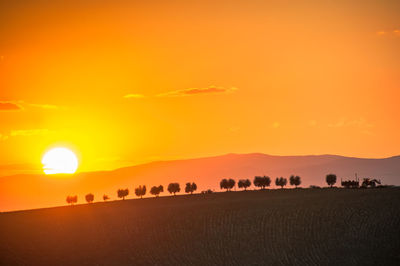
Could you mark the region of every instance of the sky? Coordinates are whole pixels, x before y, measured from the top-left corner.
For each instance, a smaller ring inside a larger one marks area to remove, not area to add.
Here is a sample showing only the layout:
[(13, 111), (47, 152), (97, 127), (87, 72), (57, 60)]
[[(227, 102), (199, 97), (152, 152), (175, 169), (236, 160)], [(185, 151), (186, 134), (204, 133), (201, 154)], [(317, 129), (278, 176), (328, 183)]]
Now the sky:
[(400, 150), (400, 16), (400, 2), (379, 0), (317, 1), (125, 1), (121, 0), (107, 1), (0, 1), (0, 175), (41, 171), (41, 157), (52, 147), (68, 147), (76, 153), (80, 163), (78, 171), (104, 170), (152, 161), (191, 158), (231, 153), (246, 153), (259, 152), (276, 155), (333, 154), (349, 156), (380, 158), (398, 155)]

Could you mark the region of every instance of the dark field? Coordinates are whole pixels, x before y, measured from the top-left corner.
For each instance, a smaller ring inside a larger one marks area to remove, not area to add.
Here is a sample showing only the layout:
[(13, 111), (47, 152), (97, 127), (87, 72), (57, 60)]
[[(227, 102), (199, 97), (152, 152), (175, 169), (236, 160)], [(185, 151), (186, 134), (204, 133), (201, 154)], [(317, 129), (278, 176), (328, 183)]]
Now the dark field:
[(347, 190), (343, 189), (300, 189), (234, 192), (119, 201), (0, 214), (0, 265), (218, 265), (400, 265), (400, 189), (396, 188)]

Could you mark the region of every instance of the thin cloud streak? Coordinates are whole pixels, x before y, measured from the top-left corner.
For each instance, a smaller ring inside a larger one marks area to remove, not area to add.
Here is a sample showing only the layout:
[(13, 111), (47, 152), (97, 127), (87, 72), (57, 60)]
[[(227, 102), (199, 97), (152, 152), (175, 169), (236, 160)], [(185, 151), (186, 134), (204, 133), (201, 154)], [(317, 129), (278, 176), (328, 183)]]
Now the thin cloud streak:
[(28, 104), (29, 106), (38, 108), (47, 109), (59, 109), (59, 106), (47, 104)]
[(229, 93), (238, 90), (236, 87), (227, 88), (223, 87), (212, 86), (205, 88), (190, 88), (172, 91), (167, 92), (163, 93), (157, 95), (157, 97), (178, 97), (194, 95), (198, 94), (202, 94), (223, 93)]
[(374, 125), (368, 122), (367, 122), (365, 118), (361, 118), (353, 120), (349, 120), (349, 119), (344, 118), (335, 123), (331, 123), (327, 125), (332, 128), (351, 127), (368, 128), (372, 128)]
[(20, 105), (16, 103), (12, 102), (0, 102), (0, 111), (18, 111), (23, 110), (23, 107)]
[(51, 132), (50, 130), (46, 129), (30, 129), (26, 130), (13, 130), (10, 132), (10, 136), (12, 137), (19, 136), (26, 136), (41, 135), (45, 135)]
[(124, 98), (128, 98), (126, 99), (134, 98), (136, 99), (145, 98), (145, 96), (141, 94), (128, 94), (124, 96), (122, 97)]
[(47, 129), (27, 129), (25, 130), (11, 130), (9, 134), (0, 134), (0, 141), (5, 141), (11, 138), (12, 137), (20, 137), (39, 136), (43, 136), (55, 132)]

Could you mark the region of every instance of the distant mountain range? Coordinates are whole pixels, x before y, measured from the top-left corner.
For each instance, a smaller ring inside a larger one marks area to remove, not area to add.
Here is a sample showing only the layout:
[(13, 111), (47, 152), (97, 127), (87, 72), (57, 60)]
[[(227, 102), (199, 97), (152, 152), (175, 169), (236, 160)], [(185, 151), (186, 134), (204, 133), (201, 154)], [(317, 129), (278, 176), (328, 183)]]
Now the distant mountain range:
[[(230, 154), (219, 156), (193, 159), (166, 161), (160, 161), (106, 171), (80, 173), (73, 176), (23, 175), (19, 175), (0, 177), (0, 211), (17, 210), (62, 205), (66, 204), (65, 199), (67, 195), (78, 195), (79, 203), (84, 203), (84, 194), (93, 193), (96, 201), (101, 201), (103, 194), (109, 195), (112, 200), (117, 199), (115, 191), (119, 188), (129, 188), (131, 193), (128, 198), (134, 198), (134, 188), (139, 185), (146, 185), (148, 192), (153, 185), (164, 185), (164, 191), (163, 195), (167, 195), (166, 188), (170, 182), (179, 182), (181, 186), (181, 192), (184, 192), (184, 186), (186, 182), (196, 182), (198, 186), (198, 191), (209, 189), (219, 191), (219, 181), (223, 178), (232, 178), (237, 180), (243, 178), (253, 179), (255, 175), (269, 175), (273, 182), (277, 176), (289, 177), (291, 174), (300, 175), (302, 179), (302, 187), (313, 185), (326, 186), (325, 179), (326, 174), (333, 173), (338, 176), (338, 185), (340, 185), (340, 179), (353, 179), (356, 172), (360, 178), (369, 177), (380, 179), (385, 184), (400, 185), (400, 156), (380, 159), (371, 159), (347, 157), (334, 155), (286, 156), (275, 156), (257, 153), (251, 154)], [(274, 183), (270, 188), (275, 188)]]

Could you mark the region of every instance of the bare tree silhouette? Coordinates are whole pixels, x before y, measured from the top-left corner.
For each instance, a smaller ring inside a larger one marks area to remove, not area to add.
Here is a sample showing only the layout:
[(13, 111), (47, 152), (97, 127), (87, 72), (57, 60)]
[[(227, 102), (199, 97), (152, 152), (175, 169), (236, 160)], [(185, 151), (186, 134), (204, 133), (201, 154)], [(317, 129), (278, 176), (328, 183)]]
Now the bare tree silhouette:
[(278, 178), (278, 176), (275, 181), (276, 186), (281, 186), (282, 190), (285, 185), (286, 187), (287, 181), (287, 179), (282, 177)]
[(139, 186), (139, 187), (135, 189), (135, 192), (136, 196), (140, 197), (141, 199), (146, 193), (146, 187), (144, 184), (143, 186)]
[(329, 186), (332, 187), (336, 182), (337, 178), (335, 174), (328, 174), (326, 177), (326, 181)]
[(297, 185), (298, 187), (301, 183), (301, 178), (302, 177), (298, 176), (291, 175), (289, 179), (290, 183), (290, 185), (291, 185), (293, 186), (294, 185), (297, 189)]
[(85, 198), (88, 203), (92, 203), (94, 200), (94, 195), (91, 193), (90, 193), (86, 195)]
[(185, 192), (188, 193), (192, 194), (193, 192), (197, 190), (197, 186), (194, 182), (192, 183), (188, 182), (187, 184), (186, 182)]
[(110, 199), (108, 195), (104, 194), (103, 196), (103, 200), (106, 201)]
[(253, 179), (253, 183), (256, 187), (260, 187), (262, 189), (266, 189), (264, 188), (270, 186), (271, 181), (270, 177), (266, 176), (255, 176), (254, 181)]
[(124, 201), (126, 196), (127, 197), (129, 194), (129, 189), (118, 189), (117, 193), (118, 197), (123, 199)]
[(250, 188), (251, 183), (249, 179), (242, 179), (238, 181), (238, 187), (240, 188), (244, 188), (245, 192), (249, 186)]
[(180, 187), (179, 183), (170, 183), (168, 186), (167, 190), (172, 194), (173, 193), (175, 197), (176, 193), (180, 192)]
[(68, 204), (74, 205), (73, 204), (77, 203), (78, 199), (77, 195), (73, 196), (67, 196), (66, 200)]

